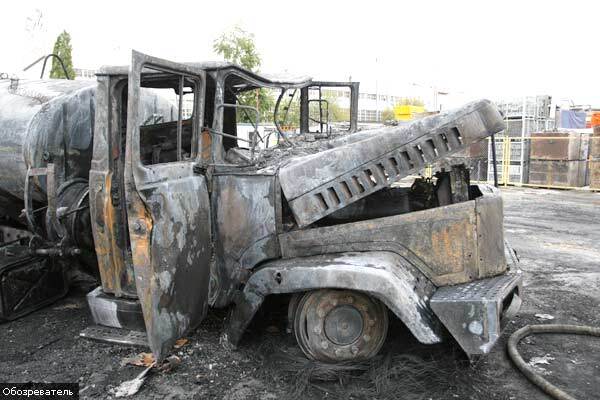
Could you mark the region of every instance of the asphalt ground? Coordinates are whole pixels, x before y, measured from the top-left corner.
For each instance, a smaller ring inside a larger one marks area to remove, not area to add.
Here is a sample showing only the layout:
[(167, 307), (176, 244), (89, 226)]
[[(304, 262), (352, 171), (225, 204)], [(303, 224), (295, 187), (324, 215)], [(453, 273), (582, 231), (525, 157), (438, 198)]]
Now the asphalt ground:
[[(331, 398), (356, 399), (547, 399), (545, 395), (521, 376), (506, 356), (506, 340), (510, 333), (527, 324), (558, 323), (600, 326), (600, 193), (513, 188), (502, 188), (505, 210), (505, 236), (518, 253), (525, 286), (524, 301), (520, 314), (508, 326), (492, 353), (472, 365), (453, 343), (430, 346), (419, 345), (399, 323), (393, 323), (386, 343), (379, 358), (349, 370), (308, 362), (299, 351), (292, 336), (285, 332), (285, 305), (278, 302), (268, 304), (246, 334), (238, 350), (228, 352), (218, 343), (225, 311), (214, 310), (176, 353), (182, 363), (170, 372), (151, 372), (135, 399), (271, 399), (288, 398), (311, 399)], [(0, 382), (79, 382), (81, 398), (114, 398), (115, 388), (121, 383), (136, 376), (144, 368), (125, 364), (124, 360), (140, 353), (141, 349), (105, 344), (82, 339), (77, 335), (92, 321), (85, 304), (85, 289), (74, 289), (67, 297), (48, 307), (16, 321), (0, 325)], [(544, 377), (579, 399), (600, 399), (600, 339), (565, 335), (546, 335), (527, 338), (518, 347), (526, 361), (542, 360), (536, 367)], [(536, 314), (551, 314), (552, 320), (538, 318)]]

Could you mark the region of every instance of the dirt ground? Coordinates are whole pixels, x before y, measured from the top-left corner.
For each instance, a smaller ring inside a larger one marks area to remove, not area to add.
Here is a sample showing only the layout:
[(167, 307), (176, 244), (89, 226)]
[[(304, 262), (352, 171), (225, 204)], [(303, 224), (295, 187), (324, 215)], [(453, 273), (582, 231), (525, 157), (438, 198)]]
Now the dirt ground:
[[(518, 253), (525, 281), (525, 299), (520, 315), (509, 325), (503, 337), (490, 355), (471, 365), (453, 343), (434, 346), (421, 346), (397, 324), (393, 324), (381, 357), (350, 370), (311, 363), (299, 354), (294, 339), (285, 332), (285, 308), (273, 303), (263, 311), (263, 322), (252, 325), (237, 351), (225, 351), (218, 343), (224, 312), (215, 310), (189, 339), (188, 343), (175, 352), (183, 361), (173, 372), (153, 372), (135, 398), (162, 399), (271, 399), (288, 398), (319, 399), (323, 398), (342, 399), (543, 399), (548, 398), (520, 375), (507, 358), (505, 348), (507, 335), (526, 324), (554, 322), (600, 326), (600, 193), (509, 188), (504, 190), (506, 236)], [(81, 398), (114, 398), (114, 387), (140, 373), (143, 368), (123, 364), (122, 360), (140, 353), (140, 349), (103, 344), (80, 339), (77, 334), (92, 321), (85, 306), (85, 292), (79, 290), (51, 306), (16, 321), (0, 325), (0, 382), (79, 382)], [(545, 377), (579, 399), (597, 399), (600, 392), (600, 339), (585, 337), (548, 335), (531, 337), (519, 346), (526, 362), (533, 357), (546, 357), (548, 364), (537, 365)], [(541, 320), (534, 314), (551, 314), (555, 320)]]

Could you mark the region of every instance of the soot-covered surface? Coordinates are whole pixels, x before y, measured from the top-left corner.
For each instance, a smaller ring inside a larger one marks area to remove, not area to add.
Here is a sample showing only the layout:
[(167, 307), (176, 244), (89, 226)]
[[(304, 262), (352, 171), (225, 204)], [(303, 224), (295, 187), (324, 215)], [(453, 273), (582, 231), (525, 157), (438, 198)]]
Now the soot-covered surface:
[[(269, 399), (290, 398), (313, 399), (329, 398), (338, 399), (543, 399), (547, 398), (519, 374), (506, 357), (505, 347), (507, 334), (528, 323), (563, 323), (600, 325), (600, 194), (577, 192), (510, 188), (504, 190), (506, 235), (519, 254), (524, 275), (526, 294), (521, 314), (510, 324), (504, 336), (489, 356), (470, 366), (458, 348), (452, 345), (424, 346), (417, 344), (398, 322), (394, 324), (380, 358), (358, 366), (333, 368), (308, 362), (301, 356), (293, 338), (285, 332), (285, 307), (272, 303), (263, 313), (263, 322), (253, 324), (236, 352), (225, 351), (219, 343), (220, 330), (225, 312), (213, 311), (184, 346), (174, 352), (183, 360), (177, 369), (168, 373), (158, 372), (151, 375), (134, 399)], [(114, 398), (113, 391), (116, 386), (140, 373), (143, 368), (122, 364), (123, 359), (139, 354), (140, 349), (107, 345), (78, 338), (78, 333), (90, 322), (83, 291), (73, 291), (69, 297), (45, 309), (0, 327), (0, 382), (46, 381), (51, 382), (80, 382), (81, 398)], [(600, 391), (600, 340), (594, 338), (549, 335), (528, 338), (519, 347), (526, 362), (533, 357), (545, 357), (549, 364), (538, 364), (546, 378), (580, 399), (595, 399)], [(541, 320), (534, 314), (550, 314), (555, 320)]]

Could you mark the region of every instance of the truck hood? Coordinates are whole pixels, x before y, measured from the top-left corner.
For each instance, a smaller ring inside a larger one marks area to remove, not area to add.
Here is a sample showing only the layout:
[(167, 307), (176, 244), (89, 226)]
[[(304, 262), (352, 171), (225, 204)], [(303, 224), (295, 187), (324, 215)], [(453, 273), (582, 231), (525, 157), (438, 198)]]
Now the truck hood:
[(388, 186), (404, 177), (417, 172), (425, 166), (461, 150), (472, 144), (504, 129), (504, 122), (498, 109), (488, 100), (477, 100), (457, 109), (418, 120), (408, 125), (363, 131), (339, 138), (331, 142), (333, 148), (317, 153), (294, 158), (279, 169), (279, 178), (283, 193), (300, 227), (306, 226), (354, 202)]

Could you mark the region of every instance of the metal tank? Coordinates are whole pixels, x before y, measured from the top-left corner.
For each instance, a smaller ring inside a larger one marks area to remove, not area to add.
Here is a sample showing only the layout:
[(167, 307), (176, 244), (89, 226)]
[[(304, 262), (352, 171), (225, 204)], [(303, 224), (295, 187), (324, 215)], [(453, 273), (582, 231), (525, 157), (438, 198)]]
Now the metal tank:
[[(45, 167), (50, 163), (54, 164), (54, 171), (57, 181), (53, 183), (58, 191), (66, 183), (76, 183), (79, 188), (73, 192), (87, 191), (86, 184), (91, 164), (94, 126), (96, 80), (29, 80), (5, 79), (0, 81), (0, 211), (1, 225), (22, 226), (24, 222), (19, 216), (27, 204), (26, 186), (29, 186), (30, 202), (34, 208), (44, 207), (48, 201), (47, 178), (35, 174), (36, 169)], [(176, 108), (171, 102), (157, 94), (146, 90), (143, 94), (144, 113), (147, 118), (157, 115), (162, 116), (164, 121), (170, 121), (177, 112)], [(31, 176), (29, 185), (27, 185), (28, 170)]]
[[(75, 269), (84, 270), (93, 275), (99, 274), (91, 227), (89, 204), (89, 174), (92, 158), (97, 84), (95, 80), (34, 80), (0, 79), (0, 322), (17, 318), (65, 295)], [(144, 121), (171, 121), (178, 114), (175, 106), (157, 92), (141, 91)]]
[[(23, 203), (15, 210), (14, 203), (23, 200), (28, 169), (45, 166), (50, 162), (54, 162), (62, 179), (82, 178), (87, 179), (91, 159), (95, 82), (91, 81), (45, 80), (19, 80), (13, 79), (0, 81), (0, 205), (7, 203), (14, 206), (1, 208), (4, 219), (14, 224), (19, 224), (18, 216), (15, 212), (23, 208)], [(35, 178), (32, 183), (32, 201), (44, 202), (46, 188), (44, 183)]]

